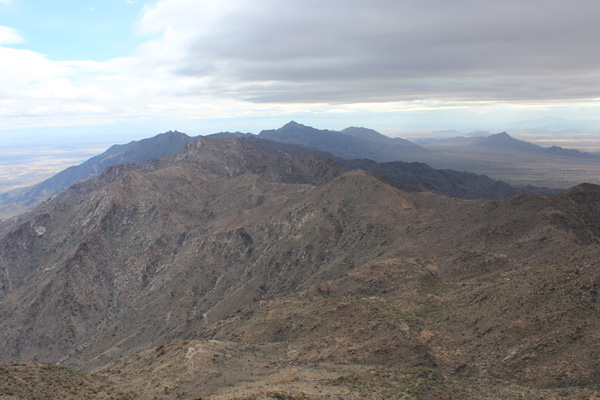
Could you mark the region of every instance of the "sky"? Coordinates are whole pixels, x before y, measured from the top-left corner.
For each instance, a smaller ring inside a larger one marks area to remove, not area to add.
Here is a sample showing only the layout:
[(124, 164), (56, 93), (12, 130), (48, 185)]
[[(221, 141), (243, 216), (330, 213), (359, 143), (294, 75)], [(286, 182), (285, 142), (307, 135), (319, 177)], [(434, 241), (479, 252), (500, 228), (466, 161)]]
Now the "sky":
[(594, 0), (157, 0), (0, 0), (0, 144), (31, 140), (90, 140), (100, 138), (116, 142), (147, 137), (172, 129), (195, 135), (229, 130), (258, 133), (262, 129), (274, 129), (291, 120), (324, 129), (342, 129), (348, 126), (365, 126), (390, 135), (445, 129), (472, 130), (504, 130), (519, 121), (552, 117), (595, 121), (600, 119), (600, 2)]

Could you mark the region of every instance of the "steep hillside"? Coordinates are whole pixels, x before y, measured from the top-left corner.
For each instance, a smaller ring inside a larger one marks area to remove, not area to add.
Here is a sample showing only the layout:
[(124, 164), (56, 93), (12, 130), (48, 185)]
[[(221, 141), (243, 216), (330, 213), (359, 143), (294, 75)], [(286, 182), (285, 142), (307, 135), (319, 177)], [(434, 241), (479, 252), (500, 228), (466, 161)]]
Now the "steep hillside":
[[(245, 231), (243, 221), (247, 210), (258, 207), (275, 218), (285, 219), (275, 212), (288, 204), (302, 202), (302, 193), (311, 187), (302, 184), (320, 184), (339, 174), (341, 170), (329, 160), (314, 156), (276, 156), (238, 140), (213, 141), (202, 138), (176, 155), (147, 165), (144, 169), (125, 172), (120, 178), (87, 193), (85, 189), (93, 186), (94, 180), (74, 187), (45, 206), (47, 211), (26, 222), (3, 237), (0, 244), (0, 296), (3, 319), (0, 323), (4, 335), (2, 356), (4, 360), (51, 361), (82, 357), (81, 352), (101, 349), (117, 353), (169, 334), (189, 319), (202, 324), (204, 314), (219, 316), (244, 301), (266, 293), (286, 291), (278, 286), (279, 281), (265, 282), (266, 267), (273, 267), (259, 256), (272, 245), (272, 238), (264, 233), (253, 254), (244, 254), (252, 238)], [(138, 332), (131, 343), (122, 342), (133, 333), (122, 326), (133, 321), (139, 322), (136, 329), (145, 330), (158, 324), (163, 326), (159, 331)], [(214, 260), (211, 270), (197, 276), (198, 260)], [(288, 277), (280, 273), (291, 288), (301, 284), (307, 277)], [(196, 276), (186, 282), (187, 296), (170, 296), (182, 292), (180, 279), (186, 275)], [(267, 252), (261, 257), (285, 258), (286, 249), (282, 248), (283, 254)], [(192, 308), (182, 313), (181, 301), (190, 302)], [(244, 282), (244, 274), (257, 275), (256, 281)], [(237, 291), (239, 295), (223, 298), (223, 294)], [(22, 336), (23, 328), (31, 333), (27, 339)], [(283, 260), (286, 266), (294, 260)], [(204, 249), (198, 258), (199, 247)]]
[(0, 194), (0, 219), (19, 214), (32, 208), (48, 198), (62, 192), (75, 183), (83, 181), (98, 175), (107, 167), (123, 164), (134, 164), (141, 165), (149, 160), (162, 157), (180, 151), (185, 144), (193, 141), (194, 139), (180, 132), (174, 132), (170, 131), (151, 138), (138, 141), (134, 141), (124, 145), (114, 145), (100, 155), (96, 156), (77, 166), (70, 167), (46, 180), (30, 187), (22, 188)]
[(151, 398), (169, 386), (170, 399), (183, 395), (221, 399), (262, 398), (287, 398), (334, 399), (343, 398), (454, 399), (559, 398), (589, 399), (599, 395), (597, 336), (600, 332), (597, 291), (599, 249), (596, 212), (588, 206), (600, 200), (600, 188), (586, 184), (556, 197), (520, 196), (505, 202), (457, 202), (431, 195), (412, 195), (412, 208), (404, 206), (399, 224), (408, 226), (401, 242), (379, 248), (382, 253), (371, 261), (356, 266), (350, 272), (291, 295), (262, 299), (244, 306), (228, 319), (207, 325), (184, 341), (176, 341), (137, 353), (111, 365), (104, 372), (136, 385), (145, 398)]
[[(423, 163), (406, 163), (401, 161), (384, 163), (377, 163), (373, 161), (364, 159), (360, 160), (338, 160), (338, 163), (348, 169), (360, 169), (366, 171), (387, 183), (404, 191), (413, 192), (432, 191), (452, 197), (471, 199), (503, 199), (524, 192), (525, 190), (515, 188), (503, 182), (493, 180), (485, 176), (472, 173), (449, 170), (436, 170)], [(526, 190), (530, 192), (537, 189), (531, 187)]]

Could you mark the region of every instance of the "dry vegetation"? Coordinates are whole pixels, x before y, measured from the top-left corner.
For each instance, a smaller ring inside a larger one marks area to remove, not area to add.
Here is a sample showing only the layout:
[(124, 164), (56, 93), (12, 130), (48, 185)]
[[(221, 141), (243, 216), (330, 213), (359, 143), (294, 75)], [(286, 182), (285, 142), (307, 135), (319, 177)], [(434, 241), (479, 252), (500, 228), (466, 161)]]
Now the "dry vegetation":
[(103, 375), (85, 373), (50, 364), (36, 365), (11, 364), (0, 366), (0, 399), (5, 400), (21, 399), (34, 400), (52, 400), (56, 399), (75, 400), (95, 399), (106, 400), (132, 400), (138, 397), (133, 393), (120, 390), (110, 379)]

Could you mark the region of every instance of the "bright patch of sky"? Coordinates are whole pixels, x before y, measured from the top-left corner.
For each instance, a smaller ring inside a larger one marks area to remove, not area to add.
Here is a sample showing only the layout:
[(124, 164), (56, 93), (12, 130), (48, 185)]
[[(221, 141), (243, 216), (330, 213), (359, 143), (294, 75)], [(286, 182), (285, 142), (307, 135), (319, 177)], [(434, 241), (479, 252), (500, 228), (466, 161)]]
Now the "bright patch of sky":
[(112, 0), (62, 0), (58, 1), (40, 0), (4, 0), (0, 5), (0, 25), (16, 30), (24, 39), (20, 46), (14, 47), (26, 49), (45, 55), (53, 61), (84, 60), (102, 61), (131, 54), (142, 39), (133, 31), (132, 24), (139, 15), (144, 3), (140, 1)]
[(534, 120), (551, 116), (574, 120), (556, 124), (574, 130), (600, 126), (594, 121), (600, 113), (600, 23), (600, 1), (569, 2), (558, 0), (421, 0), (314, 0), (292, 1), (270, 0), (0, 0), (0, 140), (18, 141), (27, 138), (99, 138), (119, 142), (147, 137), (173, 128), (194, 135), (226, 130), (252, 132), (275, 128), (291, 120), (329, 130), (361, 125), (394, 135), (445, 129), (474, 130), (507, 130), (520, 120)]

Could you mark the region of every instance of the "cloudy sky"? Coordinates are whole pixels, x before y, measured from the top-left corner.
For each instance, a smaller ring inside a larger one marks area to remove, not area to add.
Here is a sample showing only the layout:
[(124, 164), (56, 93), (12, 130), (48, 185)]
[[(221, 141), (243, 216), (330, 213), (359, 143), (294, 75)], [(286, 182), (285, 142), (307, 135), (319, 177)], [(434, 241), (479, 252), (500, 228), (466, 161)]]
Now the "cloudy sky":
[(512, 122), (554, 116), (575, 119), (600, 119), (600, 2), (593, 0), (303, 0), (0, 0), (0, 141), (28, 135), (44, 136), (121, 135), (126, 139), (147, 137), (172, 128), (196, 135), (226, 130), (257, 131), (280, 126), (291, 119), (321, 128), (340, 129), (352, 125), (367, 126), (388, 133), (424, 129), (503, 129)]

